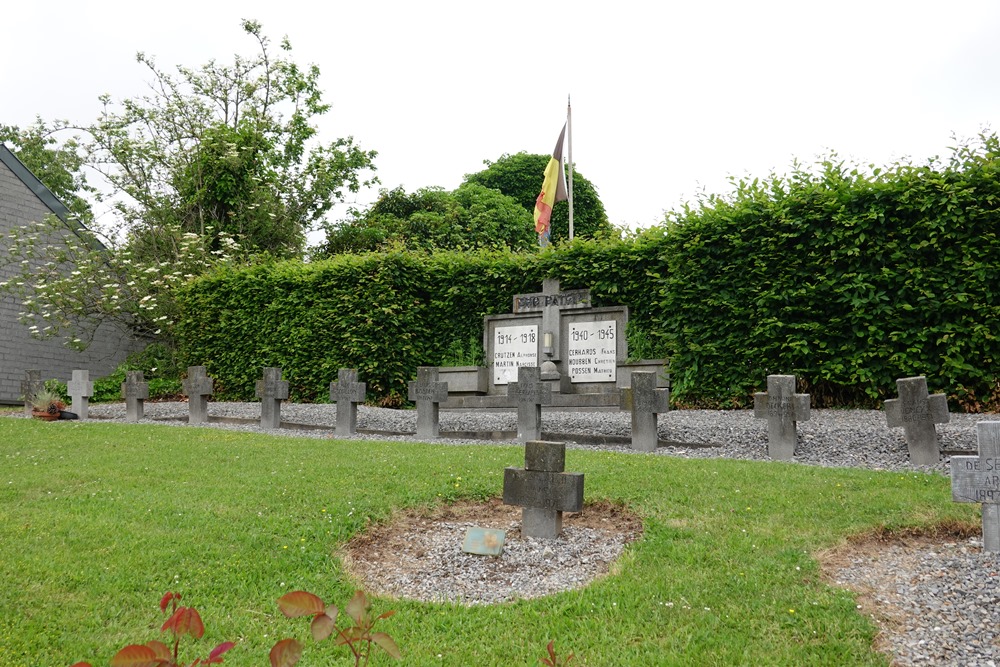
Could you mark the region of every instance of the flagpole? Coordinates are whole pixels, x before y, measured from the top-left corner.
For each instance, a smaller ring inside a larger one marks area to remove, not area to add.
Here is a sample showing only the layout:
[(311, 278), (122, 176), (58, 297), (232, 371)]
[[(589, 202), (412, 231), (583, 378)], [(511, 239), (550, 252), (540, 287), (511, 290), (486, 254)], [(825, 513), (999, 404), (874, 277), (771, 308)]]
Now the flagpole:
[(573, 205), (573, 169), (572, 146), (572, 133), (570, 96), (568, 94), (567, 99), (567, 121), (568, 143), (568, 158), (569, 167), (567, 195), (568, 201), (568, 237), (571, 242), (574, 236)]

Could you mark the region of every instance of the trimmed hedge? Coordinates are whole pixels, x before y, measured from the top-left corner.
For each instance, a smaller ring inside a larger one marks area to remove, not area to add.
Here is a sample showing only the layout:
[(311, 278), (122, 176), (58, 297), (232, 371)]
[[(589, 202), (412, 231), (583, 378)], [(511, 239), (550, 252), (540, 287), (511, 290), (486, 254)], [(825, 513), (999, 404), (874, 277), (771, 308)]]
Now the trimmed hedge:
[(289, 262), (221, 272), (196, 281), (183, 294), (179, 338), (186, 363), (207, 365), (223, 398), (251, 398), (261, 366), (282, 366), (297, 400), (324, 400), (339, 367), (354, 367), (368, 384), (369, 397), (389, 406), (401, 404), (418, 365), (441, 365), (451, 350), (475, 347), (481, 339), (483, 315), (510, 312), (512, 295), (539, 290), (544, 277), (560, 278), (564, 289), (590, 287), (596, 305), (624, 304), (630, 306), (629, 344), (633, 358), (670, 357), (674, 403), (707, 407), (746, 407), (771, 373), (795, 374), (816, 405), (875, 406), (895, 393), (896, 378), (925, 374), (933, 391), (948, 392), (953, 406), (973, 410), (1000, 407), (1000, 341), (1000, 239), (1000, 147), (995, 136), (985, 134), (977, 144), (958, 147), (948, 164), (896, 165), (886, 171), (851, 169), (832, 157), (813, 173), (797, 167), (790, 176), (737, 182), (734, 193), (672, 215), (666, 225), (621, 239), (579, 240), (530, 255), (496, 252), (419, 254), (402, 251), (335, 258), (313, 264)]

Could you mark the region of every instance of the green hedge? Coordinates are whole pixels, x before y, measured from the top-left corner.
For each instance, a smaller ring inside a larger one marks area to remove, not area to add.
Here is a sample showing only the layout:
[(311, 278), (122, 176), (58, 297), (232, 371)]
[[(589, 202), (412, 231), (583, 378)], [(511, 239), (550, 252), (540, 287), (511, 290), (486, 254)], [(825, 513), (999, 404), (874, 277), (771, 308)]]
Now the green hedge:
[(995, 136), (983, 136), (976, 145), (958, 147), (948, 164), (896, 165), (886, 170), (858, 170), (831, 158), (812, 171), (796, 168), (790, 176), (738, 182), (729, 198), (714, 197), (671, 216), (666, 225), (620, 239), (580, 240), (533, 254), (487, 252), (422, 254), (402, 252), (339, 257), (314, 264), (282, 263), (223, 272), (195, 281), (183, 296), (179, 338), (186, 363), (207, 365), (223, 398), (250, 398), (262, 366), (282, 366), (296, 399), (323, 401), (339, 367), (355, 367), (369, 388), (369, 397), (386, 405), (401, 404), (418, 365), (438, 365), (481, 341), (483, 315), (510, 312), (512, 295), (539, 290), (544, 277), (560, 278), (564, 289), (591, 287), (595, 305), (628, 304), (630, 356), (671, 358), (674, 403), (707, 407), (746, 406), (772, 373), (795, 374), (816, 405), (874, 406), (895, 393), (896, 378), (925, 374), (933, 391), (947, 391), (955, 408), (999, 408), (1000, 246), (996, 231), (1000, 222), (1000, 150)]

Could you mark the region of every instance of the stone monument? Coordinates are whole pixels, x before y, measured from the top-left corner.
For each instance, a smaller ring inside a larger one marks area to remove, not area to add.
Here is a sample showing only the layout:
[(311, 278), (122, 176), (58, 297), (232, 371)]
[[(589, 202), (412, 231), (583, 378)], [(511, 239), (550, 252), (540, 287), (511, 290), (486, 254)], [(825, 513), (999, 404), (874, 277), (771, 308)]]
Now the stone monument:
[(977, 427), (979, 456), (952, 456), (951, 461), (952, 495), (955, 502), (982, 503), (983, 547), (985, 552), (1000, 552), (1000, 422), (978, 422)]
[(189, 412), (189, 424), (202, 424), (208, 422), (208, 399), (214, 389), (214, 380), (207, 375), (206, 366), (193, 366), (187, 368), (187, 376), (183, 383), (183, 392), (188, 396)]
[(67, 384), (67, 391), (71, 399), (71, 411), (75, 414), (79, 420), (84, 420), (88, 419), (89, 404), (89, 398), (93, 395), (94, 387), (93, 382), (89, 381), (89, 370), (72, 370), (71, 380)]
[(255, 396), (261, 400), (261, 417), (260, 422), (261, 428), (270, 429), (280, 428), (281, 421), (280, 414), (280, 402), (289, 398), (289, 387), (288, 382), (281, 379), (282, 372), (281, 368), (273, 367), (264, 367), (263, 372), (263, 378), (256, 381)]
[(796, 379), (794, 375), (768, 375), (767, 380), (767, 391), (754, 393), (754, 417), (768, 419), (768, 453), (770, 458), (776, 460), (793, 460), (797, 441), (797, 422), (810, 420), (810, 394), (795, 394)]
[(657, 389), (657, 374), (653, 372), (631, 372), (631, 388), (620, 389), (620, 409), (631, 411), (631, 428), (632, 448), (638, 451), (651, 452), (656, 450), (658, 439), (658, 414), (669, 411), (669, 389)]
[(525, 448), (525, 465), (523, 469), (509, 467), (505, 469), (503, 491), (503, 503), (522, 507), (522, 536), (549, 539), (557, 538), (562, 528), (562, 511), (578, 512), (583, 509), (584, 473), (565, 473), (565, 443), (538, 441), (528, 441)]
[(358, 382), (357, 369), (339, 369), (338, 380), (330, 383), (330, 400), (336, 403), (336, 426), (335, 435), (340, 436), (352, 435), (356, 433), (357, 412), (358, 404), (364, 402), (366, 393), (366, 383)]
[(884, 406), (888, 427), (903, 427), (909, 453), (910, 464), (918, 466), (935, 465), (941, 460), (935, 424), (949, 422), (949, 415), (946, 396), (942, 394), (929, 395), (925, 376), (897, 379), (899, 398), (884, 401)]
[(439, 423), (439, 404), (448, 399), (448, 383), (438, 381), (439, 370), (435, 367), (418, 367), (417, 374), (417, 380), (409, 382), (408, 389), (408, 399), (416, 403), (417, 414), (416, 437), (432, 439), (439, 437), (440, 428)]

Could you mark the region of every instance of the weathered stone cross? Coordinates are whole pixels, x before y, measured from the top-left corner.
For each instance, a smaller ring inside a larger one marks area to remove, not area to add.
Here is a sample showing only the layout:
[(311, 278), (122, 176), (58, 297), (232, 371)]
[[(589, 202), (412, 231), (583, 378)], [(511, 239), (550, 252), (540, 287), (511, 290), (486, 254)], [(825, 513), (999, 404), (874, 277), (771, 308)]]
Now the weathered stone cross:
[(522, 506), (522, 537), (553, 539), (557, 537), (562, 528), (562, 511), (579, 512), (583, 508), (584, 473), (565, 473), (565, 443), (537, 441), (527, 441), (525, 449), (525, 465), (524, 469), (509, 467), (504, 470), (503, 503), (510, 505)]
[(41, 378), (40, 370), (25, 370), (25, 379), (20, 383), (21, 391), (24, 401), (24, 411), (26, 416), (30, 417), (33, 409), (32, 402), (35, 396), (44, 389), (44, 384)]
[(767, 380), (767, 391), (754, 393), (754, 417), (768, 419), (768, 453), (770, 458), (776, 460), (792, 460), (797, 442), (797, 422), (810, 420), (810, 394), (795, 394), (795, 375), (768, 375)]
[(71, 411), (76, 414), (79, 420), (84, 420), (88, 419), (89, 404), (89, 398), (93, 395), (94, 387), (93, 382), (89, 381), (89, 370), (73, 370), (70, 382), (67, 383), (67, 391), (71, 399)]
[(544, 279), (542, 292), (514, 296), (513, 303), (513, 313), (542, 312), (541, 333), (551, 332), (553, 337), (553, 352), (549, 358), (559, 361), (560, 355), (560, 315), (562, 310), (590, 307), (591, 301), (590, 289), (570, 290), (560, 293), (560, 281), (556, 279)]
[(952, 456), (951, 461), (952, 495), (955, 502), (973, 502), (982, 504), (983, 543), (984, 551), (1000, 552), (1000, 422), (978, 422), (977, 427), (979, 456)]
[(439, 372), (437, 367), (422, 367), (417, 369), (417, 380), (409, 382), (408, 389), (408, 398), (416, 403), (417, 415), (416, 436), (420, 438), (438, 438), (440, 429), (439, 422), (439, 403), (446, 401), (448, 397), (448, 383), (438, 381)]
[(507, 384), (507, 397), (516, 404), (518, 411), (517, 441), (523, 443), (541, 438), (541, 405), (551, 403), (551, 387), (541, 381), (541, 372), (539, 367), (520, 366), (518, 370), (518, 381)]
[(187, 368), (187, 376), (183, 383), (183, 391), (188, 396), (189, 412), (189, 424), (201, 424), (208, 421), (208, 397), (214, 392), (214, 380), (207, 375), (206, 366), (193, 366)]
[(899, 399), (891, 399), (884, 402), (885, 413), (889, 427), (903, 427), (911, 464), (920, 466), (937, 464), (940, 456), (935, 424), (948, 422), (950, 418), (945, 394), (928, 395), (927, 383), (924, 375), (916, 377), (897, 379)]
[(658, 439), (657, 421), (659, 413), (666, 413), (669, 409), (669, 389), (656, 389), (656, 373), (633, 371), (630, 376), (631, 388), (620, 389), (620, 410), (631, 410), (631, 427), (632, 449), (640, 451), (651, 452), (656, 450)]
[(356, 433), (357, 411), (358, 404), (364, 402), (366, 394), (366, 383), (358, 382), (357, 369), (339, 369), (338, 380), (330, 383), (330, 400), (336, 402), (336, 428), (335, 432), (337, 436), (351, 435)]
[(126, 381), (121, 385), (121, 389), (126, 402), (126, 421), (136, 422), (144, 418), (144, 401), (149, 399), (149, 385), (144, 379), (143, 371), (126, 371)]
[(263, 378), (256, 381), (255, 390), (255, 396), (261, 400), (261, 428), (270, 429), (280, 428), (281, 421), (280, 414), (281, 401), (289, 398), (289, 385), (287, 381), (281, 380), (282, 370), (277, 367), (264, 367), (263, 372)]

